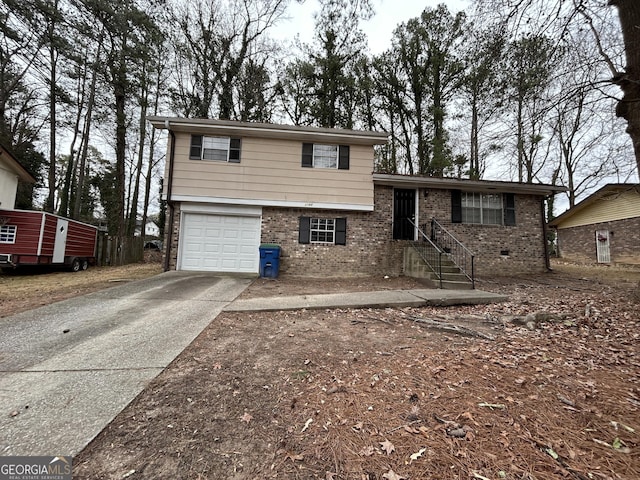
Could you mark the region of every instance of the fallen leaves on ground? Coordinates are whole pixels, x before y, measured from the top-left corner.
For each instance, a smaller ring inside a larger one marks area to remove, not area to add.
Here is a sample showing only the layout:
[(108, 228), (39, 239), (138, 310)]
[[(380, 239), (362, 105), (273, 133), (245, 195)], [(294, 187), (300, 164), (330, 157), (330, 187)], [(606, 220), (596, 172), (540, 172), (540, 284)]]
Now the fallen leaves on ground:
[[(148, 478), (225, 478), (387, 480), (428, 478), (449, 479), (534, 480), (555, 479), (634, 480), (640, 477), (640, 317), (629, 293), (635, 284), (553, 274), (479, 282), (478, 288), (511, 295), (507, 303), (477, 306), (370, 309), (223, 314), (76, 459), (73, 478), (115, 478), (131, 468)], [(441, 319), (484, 332), (495, 341), (439, 332), (412, 321), (411, 317)], [(546, 315), (535, 315), (533, 328), (507, 320), (545, 311)], [(251, 411), (251, 424), (236, 420)], [(210, 370), (214, 363), (224, 364), (224, 369)], [(185, 405), (185, 395), (199, 400)]]

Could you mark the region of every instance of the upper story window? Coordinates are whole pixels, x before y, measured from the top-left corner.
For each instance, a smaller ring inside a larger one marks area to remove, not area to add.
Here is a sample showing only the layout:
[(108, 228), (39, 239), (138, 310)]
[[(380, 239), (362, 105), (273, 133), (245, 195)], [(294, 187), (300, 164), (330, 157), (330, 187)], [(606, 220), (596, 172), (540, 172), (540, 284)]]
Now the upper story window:
[(241, 142), (239, 138), (219, 137), (196, 135), (191, 135), (191, 142), (189, 159), (202, 160), (219, 161), (235, 163), (240, 163), (240, 158)]
[(516, 224), (515, 219), (515, 201), (514, 194), (509, 193), (503, 194), (487, 194), (475, 192), (462, 192), (455, 189), (452, 193), (452, 223), (478, 224), (489, 225), (501, 225), (512, 226)]
[(349, 146), (345, 145), (315, 144), (304, 143), (302, 151), (302, 167), (333, 169), (349, 169), (349, 160), (350, 150)]
[(17, 225), (2, 225), (0, 228), (0, 243), (4, 243), (11, 244), (15, 243), (17, 231)]

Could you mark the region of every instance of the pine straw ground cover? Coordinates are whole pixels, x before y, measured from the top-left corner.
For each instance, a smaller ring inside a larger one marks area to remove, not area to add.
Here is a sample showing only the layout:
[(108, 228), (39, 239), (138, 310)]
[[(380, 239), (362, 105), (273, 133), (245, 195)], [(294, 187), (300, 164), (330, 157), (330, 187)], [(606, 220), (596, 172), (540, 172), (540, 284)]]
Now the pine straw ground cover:
[[(74, 478), (295, 479), (590, 479), (640, 479), (640, 359), (638, 355), (640, 320), (638, 305), (629, 299), (638, 277), (594, 274), (569, 270), (564, 273), (480, 282), (479, 288), (509, 294), (509, 302), (494, 305), (435, 308), (370, 309), (223, 314), (74, 460)], [(428, 328), (414, 319), (444, 320), (471, 328), (495, 340), (457, 335)], [(528, 327), (510, 322), (513, 317), (541, 311), (556, 315), (537, 315), (543, 321)]]

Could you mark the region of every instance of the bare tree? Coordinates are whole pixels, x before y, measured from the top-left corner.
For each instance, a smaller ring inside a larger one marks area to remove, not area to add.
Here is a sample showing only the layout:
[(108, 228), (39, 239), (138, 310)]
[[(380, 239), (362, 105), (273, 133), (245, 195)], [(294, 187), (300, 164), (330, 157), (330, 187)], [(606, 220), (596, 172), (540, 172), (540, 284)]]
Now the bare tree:
[(174, 32), (176, 85), (171, 91), (172, 104), (181, 115), (209, 118), (214, 117), (226, 119), (237, 118), (239, 114), (235, 109), (237, 94), (236, 85), (250, 59), (258, 65), (273, 46), (265, 42), (266, 33), (284, 14), (288, 0), (234, 0), (226, 3), (216, 0), (208, 0), (204, 2), (177, 4), (172, 8), (172, 22), (177, 26)]
[(619, 71), (614, 73), (613, 82), (621, 88), (623, 96), (618, 104), (616, 112), (618, 116), (623, 118), (628, 122), (627, 131), (631, 138), (635, 154), (638, 172), (640, 176), (640, 28), (640, 3), (633, 0), (609, 0), (609, 5), (617, 6), (625, 48), (626, 66), (623, 72)]
[(504, 102), (503, 83), (505, 64), (503, 57), (506, 46), (506, 34), (500, 26), (496, 27), (480, 28), (471, 25), (467, 33), (468, 39), (465, 45), (465, 75), (461, 90), (462, 96), (470, 111), (469, 148), (469, 177), (473, 179), (480, 179), (483, 175), (486, 167), (485, 160), (490, 151), (495, 148), (492, 142), (483, 148), (481, 141), (484, 128), (492, 121)]

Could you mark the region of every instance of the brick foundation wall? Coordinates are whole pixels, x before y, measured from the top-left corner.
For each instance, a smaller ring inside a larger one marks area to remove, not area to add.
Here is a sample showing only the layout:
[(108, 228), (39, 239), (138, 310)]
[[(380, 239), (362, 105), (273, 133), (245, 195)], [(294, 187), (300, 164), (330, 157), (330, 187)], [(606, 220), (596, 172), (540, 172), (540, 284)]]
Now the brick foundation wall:
[(164, 239), (162, 257), (163, 265), (166, 265), (167, 251), (168, 244), (166, 231), (167, 232), (171, 231), (171, 246), (169, 264), (169, 270), (176, 270), (177, 261), (178, 245), (180, 229), (180, 203), (175, 203), (174, 206), (173, 225), (170, 225), (171, 220), (168, 210), (167, 213), (165, 223), (165, 237)]
[[(274, 243), (281, 246), (280, 272), (288, 275), (317, 277), (372, 276), (382, 275), (397, 276), (403, 274), (403, 260), (404, 248), (409, 242), (393, 240), (392, 226), (393, 204), (393, 187), (376, 185), (374, 195), (374, 212), (363, 212), (266, 207), (262, 208), (261, 243)], [(540, 197), (516, 195), (516, 226), (451, 224), (451, 192), (445, 190), (420, 190), (418, 198), (419, 207), (419, 225), (428, 224), (433, 216), (476, 255), (476, 274), (487, 276), (497, 273), (527, 273), (544, 271), (546, 267), (540, 204)], [(298, 244), (299, 220), (301, 216), (324, 218), (347, 217), (347, 232), (346, 245)], [(169, 269), (176, 269), (180, 226), (180, 205), (176, 203), (173, 223)], [(501, 255), (502, 250), (509, 250), (509, 256)], [(162, 258), (166, 258), (166, 242)], [(169, 217), (165, 229), (169, 232)]]
[[(393, 199), (393, 189), (387, 188), (380, 190), (376, 189), (374, 212), (359, 212), (331, 210), (296, 209), (267, 207), (263, 208), (262, 225), (262, 243), (275, 243), (281, 246), (280, 271), (284, 274), (317, 277), (372, 276), (382, 275), (397, 276), (402, 273), (403, 255), (403, 242), (392, 241), (391, 217), (387, 212), (392, 211)], [(334, 218), (343, 217), (347, 219), (347, 232), (346, 245), (298, 244), (299, 220), (301, 216), (324, 218)]]
[(595, 232), (599, 230), (609, 230), (611, 263), (640, 264), (640, 216), (630, 219), (620, 220), (562, 229), (558, 229), (558, 252), (560, 257), (565, 259), (579, 262), (596, 263), (597, 259)]
[[(451, 223), (451, 191), (432, 189), (419, 191), (419, 225), (429, 224), (432, 216), (464, 245), (475, 254), (475, 275), (486, 276), (503, 273), (503, 274), (541, 272), (546, 270), (546, 261), (540, 197), (528, 195), (515, 195), (516, 215), (516, 226), (457, 224)], [(501, 251), (508, 251), (510, 255), (502, 255)], [(429, 234), (429, 226), (425, 232)]]

